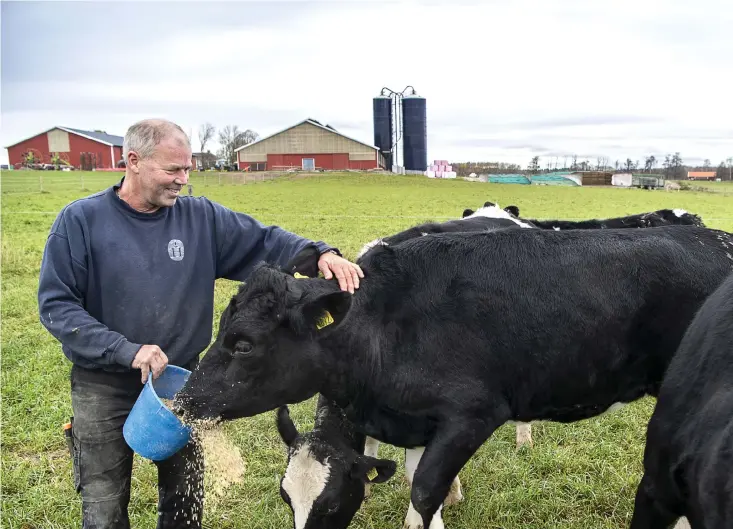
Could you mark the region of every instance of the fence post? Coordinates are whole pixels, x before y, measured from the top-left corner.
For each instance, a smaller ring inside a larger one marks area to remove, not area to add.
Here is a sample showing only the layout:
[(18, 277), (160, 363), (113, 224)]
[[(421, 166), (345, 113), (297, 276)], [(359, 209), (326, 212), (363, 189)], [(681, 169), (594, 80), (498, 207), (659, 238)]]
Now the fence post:
[(220, 172), (218, 176), (219, 182), (219, 186), (221, 186), (221, 174)]
[(43, 193), (43, 179), (42, 177), (43, 173), (41, 169), (39, 172), (39, 182), (40, 192)]
[(84, 188), (84, 176), (83, 172), (80, 172), (81, 185), (81, 189), (83, 192)]

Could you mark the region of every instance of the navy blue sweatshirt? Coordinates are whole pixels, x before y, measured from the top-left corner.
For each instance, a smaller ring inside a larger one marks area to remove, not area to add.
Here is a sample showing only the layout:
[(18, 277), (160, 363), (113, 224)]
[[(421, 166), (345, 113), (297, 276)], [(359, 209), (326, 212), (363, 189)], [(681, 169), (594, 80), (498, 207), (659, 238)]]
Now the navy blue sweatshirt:
[(214, 282), (218, 278), (244, 281), (257, 263), (263, 261), (283, 265), (308, 245), (315, 244), (322, 253), (333, 248), (322, 242), (315, 243), (275, 226), (267, 227), (246, 214), (235, 212), (203, 197), (180, 196), (173, 207), (161, 208), (153, 213), (140, 213), (116, 196), (117, 184), (104, 191), (73, 202), (65, 207), (56, 218), (47, 240), (41, 266), (38, 297), (40, 321), (61, 344), (67, 358), (82, 367), (121, 371), (130, 370), (132, 361), (142, 344), (157, 344), (167, 356), (170, 364), (181, 365), (193, 360), (211, 343), (213, 322)]

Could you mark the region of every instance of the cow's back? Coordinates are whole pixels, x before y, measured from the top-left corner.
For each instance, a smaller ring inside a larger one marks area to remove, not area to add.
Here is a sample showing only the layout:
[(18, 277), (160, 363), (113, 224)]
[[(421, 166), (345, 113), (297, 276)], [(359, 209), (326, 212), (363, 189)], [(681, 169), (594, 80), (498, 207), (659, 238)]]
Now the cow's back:
[[(384, 377), (383, 384), (427, 384), (439, 373), (444, 387), (464, 387), (466, 394), (498, 390), (509, 398), (516, 419), (527, 420), (552, 416), (556, 420), (575, 420), (600, 413), (615, 401), (631, 401), (648, 392), (655, 394), (663, 372), (694, 312), (733, 268), (733, 242), (726, 232), (688, 227), (668, 227), (651, 230), (554, 231), (534, 230), (503, 230), (495, 232), (429, 235), (373, 251), (361, 263), (366, 275), (356, 317), (380, 327), (379, 363), (392, 375)], [(439, 388), (421, 390), (425, 403), (438, 397)]]

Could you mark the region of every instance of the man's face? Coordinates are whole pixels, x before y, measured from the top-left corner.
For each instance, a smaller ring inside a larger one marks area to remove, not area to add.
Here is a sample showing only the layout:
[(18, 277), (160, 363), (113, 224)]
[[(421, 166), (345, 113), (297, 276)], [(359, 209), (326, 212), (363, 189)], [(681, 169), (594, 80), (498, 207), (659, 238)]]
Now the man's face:
[(158, 144), (152, 157), (145, 159), (137, 159), (137, 166), (140, 185), (144, 200), (152, 207), (170, 207), (174, 205), (181, 189), (188, 181), (192, 155), (191, 150), (179, 136), (169, 136)]

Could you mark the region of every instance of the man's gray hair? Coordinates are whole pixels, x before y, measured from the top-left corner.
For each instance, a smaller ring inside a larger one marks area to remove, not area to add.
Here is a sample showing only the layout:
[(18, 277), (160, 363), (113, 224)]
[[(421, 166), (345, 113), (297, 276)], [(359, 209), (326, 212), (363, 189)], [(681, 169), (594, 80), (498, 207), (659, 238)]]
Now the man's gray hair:
[(126, 162), (129, 151), (135, 151), (141, 159), (149, 158), (154, 154), (155, 148), (163, 139), (172, 135), (180, 136), (190, 150), (190, 141), (186, 133), (179, 125), (164, 119), (145, 119), (134, 124), (127, 130), (123, 144), (123, 157)]

